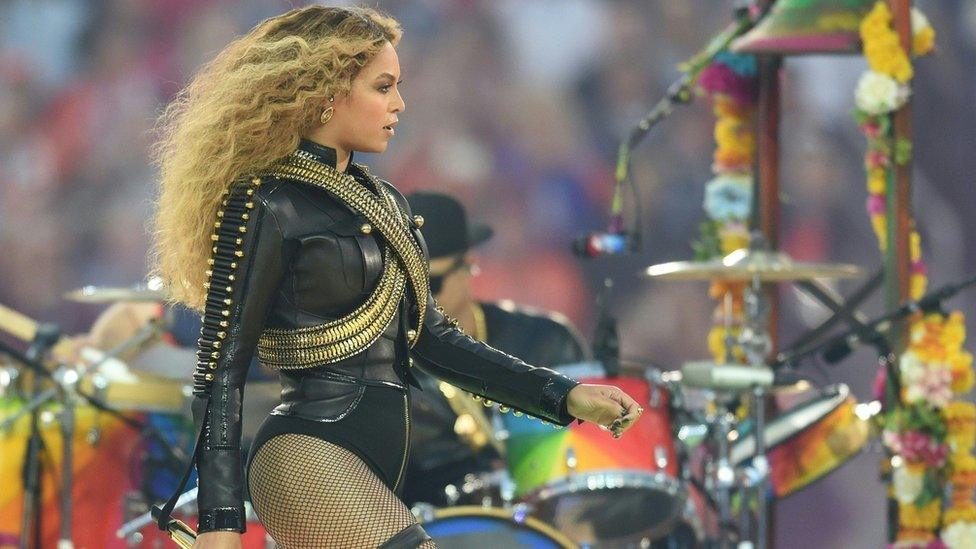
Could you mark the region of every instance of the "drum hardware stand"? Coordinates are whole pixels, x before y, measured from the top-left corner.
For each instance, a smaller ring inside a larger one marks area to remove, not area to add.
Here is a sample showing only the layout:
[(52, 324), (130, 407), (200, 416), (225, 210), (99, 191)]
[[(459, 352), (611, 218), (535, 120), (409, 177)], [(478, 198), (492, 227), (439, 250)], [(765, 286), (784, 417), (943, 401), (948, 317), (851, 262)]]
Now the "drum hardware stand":
[(710, 464), (706, 484), (707, 492), (712, 494), (717, 510), (720, 529), (720, 543), (722, 547), (730, 547), (737, 531), (735, 520), (732, 511), (732, 493), (736, 486), (736, 474), (730, 458), (731, 452), (729, 441), (729, 436), (733, 429), (734, 417), (728, 410), (725, 403), (721, 402), (714, 418), (710, 418), (711, 428), (714, 440), (716, 444), (715, 453), (716, 459)]
[[(744, 292), (744, 300), (746, 311), (746, 318), (739, 342), (746, 356), (748, 363), (760, 367), (765, 367), (772, 345), (768, 330), (769, 305), (759, 277), (755, 276)], [(752, 389), (755, 429), (756, 451), (751, 464), (757, 478), (754, 487), (754, 492), (757, 499), (755, 545), (758, 549), (767, 549), (767, 527), (768, 517), (767, 486), (769, 468), (766, 453), (765, 428), (767, 390), (757, 383)], [(751, 236), (750, 247), (765, 249), (766, 243), (757, 231)], [(748, 500), (742, 505), (745, 513), (749, 512)]]
[(617, 319), (609, 313), (609, 300), (613, 287), (613, 280), (609, 277), (604, 279), (603, 287), (597, 298), (598, 320), (593, 339), (592, 351), (594, 359), (602, 364), (608, 377), (617, 377), (620, 372), (620, 351)]
[[(40, 415), (39, 410), (35, 407), (31, 409), (30, 434), (26, 450), (23, 473), (24, 496), (19, 544), (19, 549), (27, 549), (33, 540), (35, 547), (40, 547), (41, 540), (40, 515), (40, 454), (43, 443), (39, 428)], [(60, 337), (60, 329), (54, 324), (41, 324), (37, 328), (34, 338), (24, 356), (24, 363), (36, 371), (31, 381), (31, 392), (35, 400), (41, 392), (41, 379), (48, 371), (39, 363), (46, 358), (47, 353)], [(9, 428), (5, 423), (0, 430)]]
[[(130, 418), (96, 398), (79, 391), (76, 385), (84, 375), (133, 346), (141, 345), (158, 332), (159, 328), (155, 322), (150, 322), (133, 336), (105, 353), (98, 362), (71, 369), (62, 366), (52, 373), (43, 366), (42, 361), (61, 336), (60, 328), (52, 324), (39, 324), (34, 341), (23, 355), (0, 342), (0, 349), (26, 366), (34, 372), (32, 398), (23, 408), (0, 424), (0, 431), (8, 430), (25, 414), (31, 413), (31, 432), (24, 464), (24, 501), (21, 528), (20, 549), (29, 547), (33, 529), (34, 545), (40, 547), (40, 510), (39, 506), (40, 486), (40, 469), (39, 452), (43, 443), (40, 437), (39, 420), (41, 406), (60, 397), (62, 406), (59, 413), (62, 441), (62, 483), (60, 497), (60, 520), (58, 549), (71, 549), (73, 473), (75, 422), (75, 409), (79, 395), (98, 409), (118, 417), (125, 424), (157, 438), (172, 459), (180, 459), (176, 452), (158, 432), (140, 421)], [(45, 390), (40, 390), (41, 377), (52, 380), (55, 386)]]

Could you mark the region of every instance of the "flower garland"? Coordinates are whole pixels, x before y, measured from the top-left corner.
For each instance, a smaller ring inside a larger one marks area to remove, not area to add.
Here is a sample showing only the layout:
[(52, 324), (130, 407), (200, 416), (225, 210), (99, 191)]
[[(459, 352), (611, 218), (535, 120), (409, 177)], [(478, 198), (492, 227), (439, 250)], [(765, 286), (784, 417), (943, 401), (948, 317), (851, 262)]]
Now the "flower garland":
[[(716, 120), (714, 129), (715, 147), (712, 169), (714, 176), (706, 185), (704, 204), (706, 219), (701, 225), (701, 237), (693, 245), (696, 259), (704, 261), (721, 257), (748, 245), (753, 185), (753, 161), (755, 149), (755, 139), (752, 120), (758, 92), (757, 65), (755, 56), (735, 54), (727, 51), (719, 53), (711, 64), (702, 71), (697, 80), (699, 90), (711, 100)], [(714, 281), (709, 290), (710, 296), (718, 302), (714, 316), (714, 324), (708, 335), (708, 350), (716, 362), (745, 361), (744, 354), (738, 346), (727, 347), (734, 340), (743, 319), (743, 284)], [(730, 334), (725, 325), (725, 295), (731, 296), (731, 313), (733, 326)]]
[[(972, 501), (976, 487), (976, 458), (971, 454), (976, 440), (976, 406), (953, 398), (969, 392), (973, 386), (972, 355), (962, 349), (965, 338), (964, 317), (959, 311), (948, 314), (937, 312), (911, 318), (909, 342), (899, 361), (900, 403), (885, 415), (883, 440), (893, 454), (891, 495), (898, 503), (898, 530), (893, 548), (976, 547), (976, 504)], [(855, 116), (868, 144), (865, 160), (868, 196), (867, 209), (882, 252), (887, 248), (887, 189), (895, 167), (906, 164), (913, 154), (911, 141), (894, 139), (891, 115), (908, 101), (913, 70), (911, 61), (892, 25), (892, 14), (885, 1), (878, 1), (860, 24), (860, 32), (869, 69), (859, 79), (855, 94)], [(922, 258), (920, 237), (914, 227), (910, 234), (911, 275), (909, 293), (914, 300), (926, 293), (927, 267)], [(922, 12), (912, 9), (912, 55), (923, 56), (934, 49), (935, 32)], [(885, 372), (879, 372), (879, 387), (883, 388)], [(948, 492), (948, 506), (942, 509)]]

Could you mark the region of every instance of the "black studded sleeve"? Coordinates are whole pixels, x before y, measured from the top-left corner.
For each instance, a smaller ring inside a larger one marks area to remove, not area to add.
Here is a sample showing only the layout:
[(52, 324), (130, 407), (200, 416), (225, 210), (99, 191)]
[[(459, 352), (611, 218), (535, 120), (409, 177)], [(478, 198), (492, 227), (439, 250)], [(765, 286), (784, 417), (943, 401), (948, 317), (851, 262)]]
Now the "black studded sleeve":
[(266, 200), (259, 179), (246, 184), (235, 184), (223, 204), (215, 225), (212, 254), (210, 262), (206, 306), (199, 343), (193, 410), (195, 424), (199, 427), (205, 416), (203, 437), (197, 460), (198, 479), (199, 532), (218, 530), (244, 531), (243, 472), (240, 446), (242, 397), (245, 378), (274, 295), (278, 289), (286, 262), (282, 232)]
[(413, 350), (418, 366), (424, 371), (462, 389), (536, 417), (561, 425), (567, 425), (574, 419), (567, 411), (567, 395), (579, 383), (548, 368), (530, 366), (521, 360), (474, 339), (459, 330), (455, 322), (446, 315), (429, 295), (428, 303), (420, 337)]

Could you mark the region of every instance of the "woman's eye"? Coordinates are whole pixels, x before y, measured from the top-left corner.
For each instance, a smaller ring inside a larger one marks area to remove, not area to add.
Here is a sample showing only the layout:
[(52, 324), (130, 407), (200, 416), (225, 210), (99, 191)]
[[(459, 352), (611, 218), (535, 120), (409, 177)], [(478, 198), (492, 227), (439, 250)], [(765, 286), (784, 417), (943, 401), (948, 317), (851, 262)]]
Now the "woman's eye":
[[(382, 93), (388, 93), (389, 89), (395, 84), (387, 84), (380, 87), (377, 89)], [(402, 84), (402, 81), (400, 81), (396, 83), (397, 86), (398, 85)]]

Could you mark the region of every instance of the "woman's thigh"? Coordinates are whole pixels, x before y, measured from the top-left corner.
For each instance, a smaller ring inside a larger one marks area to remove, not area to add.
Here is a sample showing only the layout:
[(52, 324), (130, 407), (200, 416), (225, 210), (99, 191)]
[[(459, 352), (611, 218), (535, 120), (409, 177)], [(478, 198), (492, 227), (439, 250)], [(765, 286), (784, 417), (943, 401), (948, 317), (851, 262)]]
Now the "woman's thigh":
[(308, 435), (288, 433), (275, 436), (262, 444), (251, 460), (248, 478), (251, 501), (260, 519), (270, 534), (281, 547), (289, 549), (327, 547), (344, 548), (376, 547), (416, 521), (408, 509), (370, 468), (354, 453), (339, 445)]

